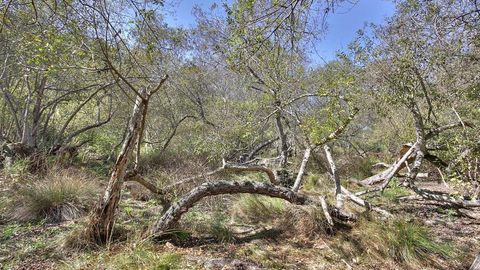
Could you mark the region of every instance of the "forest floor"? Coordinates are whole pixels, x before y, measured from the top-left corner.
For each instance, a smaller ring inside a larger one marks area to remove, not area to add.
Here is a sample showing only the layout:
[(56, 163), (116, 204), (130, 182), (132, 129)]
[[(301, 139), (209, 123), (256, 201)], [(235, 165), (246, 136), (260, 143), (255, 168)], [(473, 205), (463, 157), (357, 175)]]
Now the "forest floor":
[[(410, 262), (399, 262), (382, 256), (374, 251), (375, 247), (367, 246), (355, 240), (364, 232), (349, 223), (334, 233), (320, 233), (316, 232), (299, 234), (293, 231), (270, 224), (240, 224), (227, 220), (216, 228), (213, 236), (206, 234), (187, 234), (183, 238), (181, 230), (177, 241), (153, 243), (142, 239), (142, 233), (154, 219), (158, 217), (161, 209), (154, 200), (148, 201), (139, 201), (132, 198), (129, 191), (125, 192), (120, 208), (117, 226), (126, 231), (126, 238), (117, 240), (108, 247), (95, 250), (70, 249), (64, 247), (65, 239), (82, 226), (83, 219), (58, 223), (35, 222), (31, 223), (22, 223), (12, 222), (1, 216), (0, 221), (0, 269), (190, 269), (385, 269), (467, 269), (480, 247), (480, 209), (468, 210), (453, 210), (440, 205), (418, 200), (403, 200), (399, 204), (399, 198), (408, 195), (405, 189), (394, 196), (371, 198), (377, 204), (396, 215), (413, 222), (419, 222), (428, 228), (438, 241), (450, 243), (456, 253), (455, 257), (447, 260), (440, 258), (414, 260)], [(216, 219), (219, 210), (212, 211), (205, 205), (212, 204), (207, 202), (193, 209), (194, 214), (183, 218), (189, 221), (195, 214), (203, 216), (203, 220)], [(232, 196), (215, 197), (215, 204), (222, 202), (228, 205), (232, 200)], [(12, 190), (2, 184), (2, 201)], [(221, 211), (230, 208), (225, 205), (220, 207)], [(437, 185), (428, 182), (422, 185)], [(230, 215), (224, 211), (224, 216)]]

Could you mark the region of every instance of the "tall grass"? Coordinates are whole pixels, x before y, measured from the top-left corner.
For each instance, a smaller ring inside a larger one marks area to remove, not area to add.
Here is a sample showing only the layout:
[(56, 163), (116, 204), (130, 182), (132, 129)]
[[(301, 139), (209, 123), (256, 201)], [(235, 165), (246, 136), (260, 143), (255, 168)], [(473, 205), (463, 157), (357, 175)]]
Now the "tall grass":
[(239, 222), (264, 223), (271, 221), (282, 217), (286, 210), (286, 205), (284, 200), (276, 198), (272, 198), (268, 197), (248, 194), (249, 195), (242, 195), (234, 204), (232, 208), (232, 214), (234, 221)]
[(436, 258), (447, 259), (453, 258), (455, 255), (453, 248), (447, 243), (440, 243), (435, 240), (427, 228), (416, 222), (399, 219), (395, 219), (390, 221), (362, 220), (353, 233), (351, 240), (359, 244), (369, 253), (375, 253), (384, 258), (390, 257), (397, 262), (411, 264), (423, 263), (429, 261), (435, 261)]
[(10, 208), (10, 214), (12, 219), (20, 221), (24, 221), (45, 220), (49, 222), (57, 222), (67, 220), (71, 220), (79, 217), (88, 210), (88, 207), (92, 204), (96, 197), (97, 188), (91, 179), (85, 174), (77, 171), (61, 170), (52, 170), (42, 179), (22, 185), (15, 193)]

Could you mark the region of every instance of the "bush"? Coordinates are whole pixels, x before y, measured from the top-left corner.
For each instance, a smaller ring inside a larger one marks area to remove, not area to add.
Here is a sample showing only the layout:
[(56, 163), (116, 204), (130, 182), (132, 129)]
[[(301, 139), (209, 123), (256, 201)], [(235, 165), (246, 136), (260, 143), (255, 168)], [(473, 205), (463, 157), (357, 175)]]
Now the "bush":
[(62, 171), (49, 172), (43, 180), (21, 186), (13, 198), (10, 208), (12, 219), (20, 221), (45, 220), (49, 222), (57, 222), (74, 219), (79, 217), (88, 210), (96, 196), (96, 188), (91, 179), (83, 173), (75, 171), (61, 170)]

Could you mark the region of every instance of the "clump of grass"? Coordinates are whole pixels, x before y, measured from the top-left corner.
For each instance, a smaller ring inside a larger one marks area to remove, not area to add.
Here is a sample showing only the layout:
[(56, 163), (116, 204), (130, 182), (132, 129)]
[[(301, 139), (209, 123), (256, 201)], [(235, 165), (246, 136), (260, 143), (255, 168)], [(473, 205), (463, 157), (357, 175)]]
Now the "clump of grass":
[(355, 230), (353, 237), (354, 240), (359, 242), (363, 249), (369, 253), (373, 252), (377, 254), (381, 257), (389, 257), (397, 262), (411, 264), (422, 263), (428, 261), (435, 261), (435, 257), (437, 258), (448, 259), (454, 256), (453, 248), (449, 244), (436, 242), (431, 235), (427, 228), (416, 222), (408, 221), (401, 219), (395, 219), (390, 221), (378, 221), (362, 220), (359, 225)]
[(397, 178), (393, 178), (387, 189), (385, 189), (381, 195), (382, 196), (377, 196), (373, 198), (372, 202), (375, 203), (383, 203), (394, 202), (398, 202), (398, 198), (405, 196), (411, 195), (411, 192), (405, 187), (401, 185)]
[(286, 232), (290, 232), (298, 236), (310, 237), (310, 238), (318, 235), (322, 235), (326, 234), (329, 230), (329, 226), (321, 209), (317, 207), (313, 206), (293, 206), (288, 208), (283, 217), (280, 227)]
[(232, 208), (232, 216), (235, 221), (239, 222), (264, 223), (270, 222), (277, 219), (281, 217), (285, 214), (286, 210), (286, 206), (285, 202), (281, 199), (255, 195), (249, 194), (240, 197), (240, 199), (235, 202)]
[(183, 217), (182, 222), (183, 226), (187, 228), (194, 233), (200, 235), (205, 235), (212, 236), (216, 240), (220, 242), (229, 242), (234, 240), (234, 236), (227, 224), (229, 217), (223, 213), (217, 210), (217, 211), (209, 213), (203, 211), (199, 211), (196, 209), (192, 209)]
[(255, 195), (244, 195), (234, 203), (232, 214), (234, 222), (245, 222), (255, 224), (267, 224), (276, 226), (283, 231), (293, 233), (299, 235), (310, 237), (327, 232), (328, 225), (324, 217), (322, 210), (314, 206), (306, 206), (290, 205), (281, 199)]
[(32, 221), (45, 220), (49, 222), (57, 222), (76, 219), (86, 212), (93, 202), (96, 197), (96, 187), (88, 176), (78, 172), (71, 172), (67, 170), (62, 170), (48, 173), (45, 178), (37, 181), (20, 186), (12, 201), (12, 211), (10, 215), (13, 220), (24, 221)]
[(233, 233), (230, 229), (226, 224), (228, 218), (224, 215), (217, 212), (217, 213), (214, 214), (209, 230), (211, 235), (218, 241), (223, 242), (230, 242), (235, 239)]

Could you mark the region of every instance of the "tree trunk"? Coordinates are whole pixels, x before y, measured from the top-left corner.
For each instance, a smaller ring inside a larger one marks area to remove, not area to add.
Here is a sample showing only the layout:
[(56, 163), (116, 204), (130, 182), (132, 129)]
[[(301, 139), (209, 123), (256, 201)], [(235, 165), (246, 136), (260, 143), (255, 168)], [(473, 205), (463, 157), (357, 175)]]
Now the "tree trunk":
[(340, 179), (337, 171), (335, 163), (332, 156), (330, 148), (326, 145), (325, 144), (324, 149), (330, 168), (333, 181), (334, 179), (335, 185), (335, 190), (336, 206), (341, 209), (343, 208), (344, 201)]
[[(157, 237), (168, 230), (172, 228), (181, 217), (185, 213), (199, 201), (204, 197), (225, 194), (231, 194), (244, 193), (257, 194), (284, 199), (291, 203), (299, 205), (310, 204), (321, 204), (302, 194), (297, 193), (287, 188), (264, 183), (246, 181), (240, 182), (218, 181), (216, 182), (208, 182), (201, 185), (187, 193), (176, 203), (169, 208), (165, 214), (151, 227), (151, 233), (153, 237)], [(356, 216), (342, 211), (334, 207), (330, 207), (330, 215), (345, 220), (355, 220)]]
[(279, 110), (276, 115), (276, 126), (277, 130), (280, 140), (281, 145), (280, 148), (280, 168), (285, 169), (287, 165), (288, 157), (288, 150), (287, 137), (284, 130), (283, 125), (281, 121), (281, 113)]
[(129, 130), (124, 140), (122, 148), (113, 167), (111, 176), (107, 187), (103, 196), (97, 204), (94, 210), (90, 215), (89, 219), (88, 230), (89, 235), (95, 242), (100, 243), (108, 242), (113, 232), (114, 219), (115, 211), (119, 202), (120, 198), (123, 181), (125, 176), (129, 160), (132, 153), (135, 148), (137, 139), (138, 139), (141, 128), (142, 120), (146, 108), (144, 100), (141, 96), (137, 96), (129, 126)]

